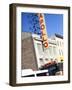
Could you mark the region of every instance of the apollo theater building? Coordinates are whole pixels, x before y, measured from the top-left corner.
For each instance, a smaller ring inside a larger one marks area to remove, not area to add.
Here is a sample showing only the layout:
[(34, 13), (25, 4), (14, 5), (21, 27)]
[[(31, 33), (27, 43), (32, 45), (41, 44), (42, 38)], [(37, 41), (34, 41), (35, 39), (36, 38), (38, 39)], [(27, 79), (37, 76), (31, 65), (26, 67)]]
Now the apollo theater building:
[[(22, 44), (21, 49), (22, 47), (21, 51), (22, 55), (21, 53), (22, 57), (21, 55), (22, 58), (21, 61), (22, 59), (21, 63), (22, 65), (21, 66), (22, 70), (28, 69), (32, 69), (33, 71), (37, 71), (41, 69), (41, 67), (47, 64), (52, 62), (53, 61), (57, 62), (55, 63), (59, 63), (63, 62), (64, 58), (63, 60), (63, 37), (61, 35), (55, 34), (54, 36), (50, 37), (48, 37), (46, 30), (45, 20), (44, 19), (44, 15), (42, 14), (38, 14), (39, 18), (40, 25), (41, 31), (41, 36), (36, 34), (33, 34), (29, 32), (22, 32), (21, 37), (22, 35), (21, 46)], [(62, 68), (64, 67), (62, 66), (61, 66)]]

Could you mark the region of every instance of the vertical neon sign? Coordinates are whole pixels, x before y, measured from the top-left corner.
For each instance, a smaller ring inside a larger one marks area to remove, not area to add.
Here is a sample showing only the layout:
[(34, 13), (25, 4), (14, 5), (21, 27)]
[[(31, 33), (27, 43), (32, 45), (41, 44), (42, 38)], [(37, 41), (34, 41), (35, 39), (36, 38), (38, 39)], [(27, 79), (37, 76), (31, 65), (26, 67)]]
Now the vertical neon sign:
[(41, 36), (43, 44), (45, 48), (48, 48), (48, 38), (46, 30), (45, 22), (44, 18), (44, 14), (40, 14), (42, 13), (38, 14), (40, 26), (41, 32)]

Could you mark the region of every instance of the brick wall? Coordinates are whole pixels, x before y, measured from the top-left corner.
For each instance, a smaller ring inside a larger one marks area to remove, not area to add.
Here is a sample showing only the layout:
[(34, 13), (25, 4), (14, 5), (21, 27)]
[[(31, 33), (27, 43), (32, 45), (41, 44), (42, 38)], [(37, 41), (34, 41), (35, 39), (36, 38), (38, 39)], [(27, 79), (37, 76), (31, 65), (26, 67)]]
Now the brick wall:
[(22, 63), (22, 67), (20, 68), (25, 69), (27, 69), (38, 70), (36, 58), (34, 49), (32, 37), (30, 35), (30, 37), (22, 39), (21, 44), (22, 48), (21, 46), (22, 49), (21, 52), (22, 57), (21, 61), (22, 59), (21, 65)]

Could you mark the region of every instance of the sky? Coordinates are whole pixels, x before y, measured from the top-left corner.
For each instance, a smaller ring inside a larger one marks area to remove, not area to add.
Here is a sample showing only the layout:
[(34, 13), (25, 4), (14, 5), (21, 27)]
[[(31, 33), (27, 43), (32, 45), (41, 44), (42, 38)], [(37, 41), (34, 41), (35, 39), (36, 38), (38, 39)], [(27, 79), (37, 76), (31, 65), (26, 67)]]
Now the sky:
[[(46, 29), (48, 37), (54, 36), (55, 32), (56, 33), (63, 36), (63, 15), (61, 14), (52, 14), (48, 13), (50, 14), (44, 14), (45, 21)], [(22, 12), (21, 15), (21, 28), (22, 32), (27, 32), (36, 33), (34, 31), (35, 29), (37, 33), (40, 34), (41, 33), (40, 30), (39, 19), (37, 15), (35, 18), (34, 14), (35, 16), (35, 13), (26, 13)], [(36, 21), (38, 22), (35, 24), (34, 25), (35, 22)], [(33, 16), (32, 17), (32, 15), (33, 15)], [(35, 20), (35, 21), (34, 21), (34, 20)]]

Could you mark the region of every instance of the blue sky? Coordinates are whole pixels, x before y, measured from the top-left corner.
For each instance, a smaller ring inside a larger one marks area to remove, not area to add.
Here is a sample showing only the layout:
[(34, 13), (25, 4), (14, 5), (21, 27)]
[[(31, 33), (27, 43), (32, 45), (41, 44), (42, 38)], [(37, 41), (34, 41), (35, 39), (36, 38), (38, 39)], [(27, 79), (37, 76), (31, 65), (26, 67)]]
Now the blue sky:
[[(61, 14), (52, 14), (48, 13), (50, 14), (44, 14), (45, 21), (47, 33), (49, 37), (53, 36), (55, 33), (59, 34), (63, 36), (63, 15)], [(32, 13), (24, 13), (24, 11), (21, 15), (21, 22), (22, 20), (21, 25), (22, 32), (29, 32), (34, 33), (33, 28), (32, 29), (33, 25), (32, 27), (33, 23), (31, 20), (32, 20), (31, 14), (34, 14)], [(41, 26), (39, 24), (39, 22), (36, 24), (36, 28), (37, 27)], [(36, 19), (37, 20), (39, 21), (39, 18), (37, 16)], [(37, 29), (37, 32), (40, 32), (40, 29)]]

